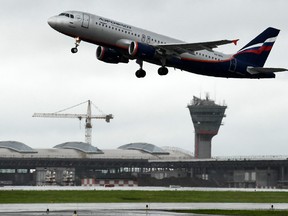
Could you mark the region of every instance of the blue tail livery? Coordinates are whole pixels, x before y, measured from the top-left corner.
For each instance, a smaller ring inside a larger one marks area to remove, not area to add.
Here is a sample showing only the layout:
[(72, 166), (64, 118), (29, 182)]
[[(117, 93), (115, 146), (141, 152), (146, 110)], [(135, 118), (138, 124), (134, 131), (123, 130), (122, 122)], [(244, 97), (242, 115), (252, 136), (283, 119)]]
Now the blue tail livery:
[(280, 31), (280, 30), (275, 29), (270, 27), (271, 28), (268, 28), (249, 43), (241, 49), (238, 52), (234, 57), (241, 61), (248, 62), (254, 65), (262, 68), (273, 46)]

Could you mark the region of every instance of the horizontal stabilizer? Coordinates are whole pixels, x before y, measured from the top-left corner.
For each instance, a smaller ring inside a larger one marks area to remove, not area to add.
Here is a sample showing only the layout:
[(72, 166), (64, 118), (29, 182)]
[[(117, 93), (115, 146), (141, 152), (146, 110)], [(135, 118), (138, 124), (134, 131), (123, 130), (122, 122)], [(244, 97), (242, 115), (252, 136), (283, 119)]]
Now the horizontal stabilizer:
[(257, 67), (247, 67), (247, 72), (251, 74), (265, 73), (269, 73), (280, 72), (287, 71), (287, 69), (283, 68), (273, 68)]

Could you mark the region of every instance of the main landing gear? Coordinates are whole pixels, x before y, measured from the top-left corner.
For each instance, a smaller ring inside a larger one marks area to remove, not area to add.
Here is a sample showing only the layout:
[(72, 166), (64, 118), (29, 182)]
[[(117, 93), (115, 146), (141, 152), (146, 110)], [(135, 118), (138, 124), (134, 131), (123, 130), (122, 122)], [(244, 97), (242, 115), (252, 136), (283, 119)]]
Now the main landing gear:
[(135, 74), (137, 78), (144, 78), (146, 75), (146, 71), (141, 68), (138, 70), (137, 70)]
[(139, 64), (140, 68), (141, 69), (137, 70), (135, 74), (137, 78), (144, 78), (146, 75), (146, 71), (142, 69), (143, 65), (143, 61), (139, 59), (138, 60), (137, 58), (136, 63)]
[(80, 44), (81, 40), (78, 36), (76, 39), (75, 37), (75, 47), (72, 48), (71, 51), (73, 54), (78, 52), (78, 48), (77, 48)]
[(166, 66), (165, 68), (166, 63), (166, 59), (165, 54), (160, 60), (162, 65), (163, 66), (158, 69), (158, 74), (161, 76), (167, 75), (168, 74), (168, 70)]
[[(143, 61), (139, 59), (138, 60), (137, 58), (136, 63), (140, 65), (140, 69), (136, 71), (136, 73), (135, 74), (137, 78), (144, 78), (146, 76), (146, 72), (147, 71), (143, 70)], [(158, 70), (158, 74), (161, 76), (167, 75), (168, 73), (168, 68), (164, 66), (160, 67)]]
[(167, 67), (163, 66), (158, 69), (158, 74), (161, 76), (167, 75), (168, 74), (168, 70)]

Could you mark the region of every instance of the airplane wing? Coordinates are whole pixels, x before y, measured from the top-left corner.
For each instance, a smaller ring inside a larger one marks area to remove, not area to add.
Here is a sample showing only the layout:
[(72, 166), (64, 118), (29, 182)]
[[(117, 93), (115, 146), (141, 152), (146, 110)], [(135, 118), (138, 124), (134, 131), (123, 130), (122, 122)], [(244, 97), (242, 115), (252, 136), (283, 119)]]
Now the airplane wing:
[(249, 72), (251, 74), (263, 73), (267, 73), (282, 72), (287, 71), (287, 69), (283, 68), (273, 68), (257, 67), (247, 67), (247, 72)]
[(223, 40), (207, 42), (193, 43), (184, 43), (174, 44), (156, 45), (155, 47), (160, 49), (160, 51), (165, 53), (165, 54), (169, 53), (170, 54), (172, 53), (181, 54), (185, 52), (193, 52), (201, 50), (212, 50), (213, 48), (217, 48), (218, 46), (227, 44), (234, 43), (236, 46), (239, 39), (235, 40)]

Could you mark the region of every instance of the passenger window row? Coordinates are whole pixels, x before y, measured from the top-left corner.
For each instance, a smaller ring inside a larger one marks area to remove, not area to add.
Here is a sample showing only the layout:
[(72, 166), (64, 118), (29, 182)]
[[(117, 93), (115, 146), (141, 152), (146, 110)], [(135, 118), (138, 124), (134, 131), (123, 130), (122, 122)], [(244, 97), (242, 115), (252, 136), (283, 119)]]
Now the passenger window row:
[(209, 56), (209, 55), (198, 52), (195, 52), (196, 55), (202, 56), (213, 60), (217, 60), (220, 61), (221, 59), (211, 56)]
[[(129, 35), (135, 36), (139, 38), (141, 37), (140, 34), (135, 33), (125, 30), (115, 27), (106, 25), (105, 24), (96, 22), (96, 25), (99, 25), (103, 27), (111, 29), (117, 31), (122, 32)], [(152, 38), (151, 40), (148, 36), (147, 39), (148, 41), (148, 38), (153, 42), (160, 44), (166, 44), (166, 42), (160, 41)]]

